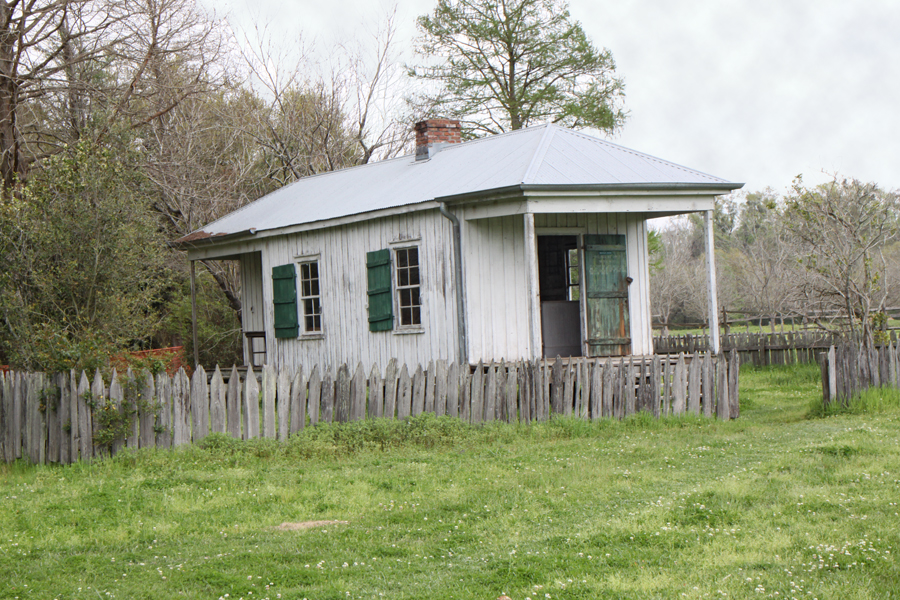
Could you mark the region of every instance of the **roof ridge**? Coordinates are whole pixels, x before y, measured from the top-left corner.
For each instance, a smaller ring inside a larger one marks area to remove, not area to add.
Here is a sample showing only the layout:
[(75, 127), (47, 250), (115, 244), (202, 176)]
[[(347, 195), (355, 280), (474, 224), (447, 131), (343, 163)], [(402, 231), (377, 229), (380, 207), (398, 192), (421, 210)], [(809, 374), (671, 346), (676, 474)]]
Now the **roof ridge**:
[(522, 180), (524, 184), (530, 183), (545, 157), (553, 138), (556, 128), (549, 124), (545, 124), (545, 129), (538, 146), (526, 170)]
[(713, 180), (728, 183), (730, 182), (723, 178), (695, 169), (652, 155), (632, 149), (599, 137), (587, 134), (582, 131), (565, 128), (560, 128), (573, 135), (576, 135), (601, 144), (612, 147), (618, 150), (631, 155), (644, 158), (659, 163), (665, 164), (685, 172), (703, 176)]

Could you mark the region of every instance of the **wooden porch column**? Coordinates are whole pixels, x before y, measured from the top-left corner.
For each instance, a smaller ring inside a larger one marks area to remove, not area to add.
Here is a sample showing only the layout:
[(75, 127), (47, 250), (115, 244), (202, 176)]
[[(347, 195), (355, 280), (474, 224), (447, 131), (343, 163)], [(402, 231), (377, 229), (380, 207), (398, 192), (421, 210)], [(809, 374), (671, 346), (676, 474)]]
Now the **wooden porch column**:
[(713, 211), (709, 210), (704, 213), (705, 233), (705, 248), (707, 259), (708, 308), (710, 335), (710, 350), (715, 354), (720, 354), (720, 343), (718, 323), (717, 289), (716, 280), (716, 274), (714, 250), (714, 224)]
[(527, 304), (529, 316), (529, 324), (532, 359), (543, 357), (540, 315), (539, 277), (538, 269), (536, 239), (533, 213), (524, 213), (524, 242), (527, 295)]
[(194, 369), (198, 368), (199, 362), (198, 333), (197, 322), (197, 309), (196, 294), (195, 271), (195, 260), (190, 260), (190, 279), (191, 297), (192, 319), (192, 336)]

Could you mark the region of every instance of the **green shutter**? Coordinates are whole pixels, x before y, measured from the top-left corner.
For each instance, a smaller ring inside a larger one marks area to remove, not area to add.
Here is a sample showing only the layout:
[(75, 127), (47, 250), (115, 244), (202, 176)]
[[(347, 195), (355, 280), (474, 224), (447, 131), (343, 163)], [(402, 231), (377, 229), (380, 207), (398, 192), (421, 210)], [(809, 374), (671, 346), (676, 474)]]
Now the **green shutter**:
[(288, 338), (297, 337), (299, 332), (298, 320), (296, 276), (294, 263), (273, 267), (272, 271), (275, 338)]
[(391, 288), (391, 255), (389, 249), (367, 252), (368, 294), (369, 328), (371, 332), (382, 331), (390, 331), (393, 326), (393, 308)]

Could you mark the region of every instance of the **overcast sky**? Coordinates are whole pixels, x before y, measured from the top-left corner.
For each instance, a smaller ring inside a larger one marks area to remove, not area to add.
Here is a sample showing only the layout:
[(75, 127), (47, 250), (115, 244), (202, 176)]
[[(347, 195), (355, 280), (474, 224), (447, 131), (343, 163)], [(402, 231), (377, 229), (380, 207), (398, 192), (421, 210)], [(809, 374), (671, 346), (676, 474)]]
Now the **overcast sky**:
[[(616, 143), (745, 185), (747, 191), (759, 190), (769, 186), (784, 192), (798, 173), (810, 184), (825, 180), (824, 171), (876, 182), (888, 189), (900, 189), (900, 0), (569, 0), (572, 17), (580, 21), (595, 45), (610, 48), (626, 86), (626, 106), (631, 114), (621, 133), (610, 139)], [(251, 27), (254, 22), (268, 23), (271, 31), (289, 40), (300, 34), (326, 48), (339, 40), (351, 40), (377, 27), (391, 7), (397, 5), (398, 51), (409, 51), (415, 32), (415, 17), (433, 10), (435, 0), (237, 0), (201, 0), (240, 27)]]

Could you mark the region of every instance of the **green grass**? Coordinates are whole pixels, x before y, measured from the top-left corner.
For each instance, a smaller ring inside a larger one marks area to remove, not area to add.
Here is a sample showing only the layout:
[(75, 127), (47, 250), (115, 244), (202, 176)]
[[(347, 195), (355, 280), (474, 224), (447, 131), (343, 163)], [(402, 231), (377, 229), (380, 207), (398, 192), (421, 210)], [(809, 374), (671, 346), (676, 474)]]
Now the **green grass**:
[[(382, 422), (322, 427), (283, 444), (268, 441), (236, 442), (217, 436), (204, 445), (172, 452), (141, 452), (94, 464), (60, 467), (0, 466), (0, 598), (308, 598), (495, 599), (504, 593), (515, 600), (557, 598), (898, 598), (900, 534), (900, 407), (888, 400), (875, 410), (811, 418), (807, 412), (820, 390), (815, 366), (742, 370), (742, 418), (727, 424), (693, 417), (655, 421), (644, 417), (595, 423), (563, 419), (540, 425), (468, 427), (456, 421), (426, 417), (407, 423)], [(278, 524), (318, 520), (347, 521), (301, 531), (276, 531)]]

